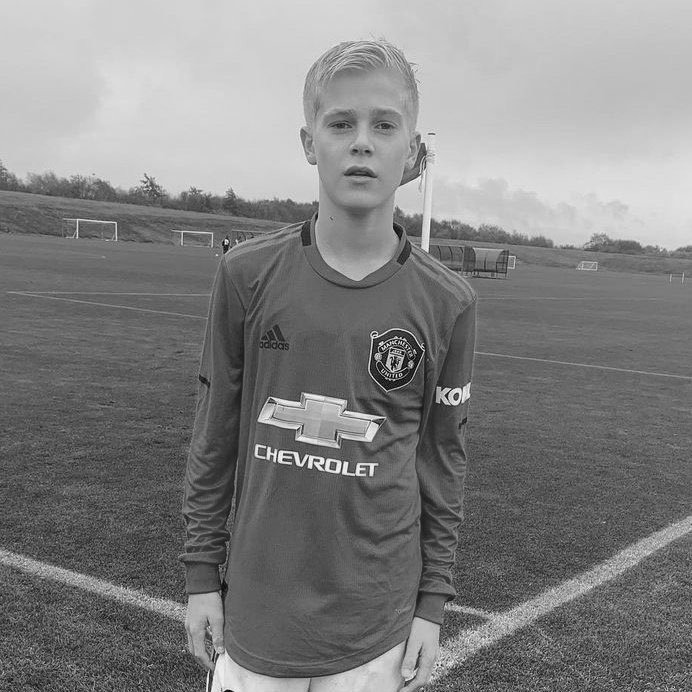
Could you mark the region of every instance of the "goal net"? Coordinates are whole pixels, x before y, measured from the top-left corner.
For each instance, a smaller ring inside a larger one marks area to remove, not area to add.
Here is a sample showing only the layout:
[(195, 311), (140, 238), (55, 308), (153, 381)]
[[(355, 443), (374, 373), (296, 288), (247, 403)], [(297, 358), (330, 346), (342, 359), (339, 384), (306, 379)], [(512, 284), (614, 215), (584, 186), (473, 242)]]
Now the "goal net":
[(516, 256), (510, 255), (508, 257), (508, 261), (507, 268), (510, 269), (515, 269), (516, 267)]
[(63, 218), (61, 232), (63, 237), (75, 239), (86, 238), (91, 238), (100, 239), (108, 241), (118, 241), (118, 225), (116, 221), (90, 219), (70, 218)]
[(598, 261), (580, 261), (576, 268), (578, 270), (593, 271), (598, 271)]
[(214, 232), (179, 230), (172, 230), (174, 241), (174, 243), (183, 246), (213, 247), (214, 241)]

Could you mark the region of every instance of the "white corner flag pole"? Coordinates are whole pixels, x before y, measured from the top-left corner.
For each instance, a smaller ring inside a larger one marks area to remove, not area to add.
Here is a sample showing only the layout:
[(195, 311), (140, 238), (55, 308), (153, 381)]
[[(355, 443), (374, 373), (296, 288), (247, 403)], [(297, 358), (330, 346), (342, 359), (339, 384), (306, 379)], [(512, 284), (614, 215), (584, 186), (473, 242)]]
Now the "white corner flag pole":
[(427, 151), (425, 160), (424, 204), (421, 235), (421, 247), (424, 251), (429, 252), (430, 231), (432, 208), (433, 176), (433, 171), (436, 157), (435, 136), (435, 132), (429, 132), (427, 138), (426, 147)]

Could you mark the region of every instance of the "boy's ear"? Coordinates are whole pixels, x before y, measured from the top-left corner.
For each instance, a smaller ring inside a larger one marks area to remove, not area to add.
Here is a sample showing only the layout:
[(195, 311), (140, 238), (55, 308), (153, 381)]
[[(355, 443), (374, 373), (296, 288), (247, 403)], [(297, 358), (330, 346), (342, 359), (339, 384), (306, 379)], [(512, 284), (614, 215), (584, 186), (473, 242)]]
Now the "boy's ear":
[(421, 144), (421, 135), (417, 132), (412, 132), (409, 144), (409, 153), (407, 157), (402, 179), (399, 185), (403, 185), (419, 177), (421, 164), (426, 152), (425, 144)]
[(413, 168), (419, 156), (421, 141), (421, 134), (417, 131), (412, 131), (411, 134), (409, 144), (409, 154), (407, 158), (406, 165), (407, 169)]
[(305, 125), (300, 130), (300, 136), (306, 158), (311, 165), (316, 165), (317, 163), (316, 155), (314, 149), (314, 141), (311, 133)]

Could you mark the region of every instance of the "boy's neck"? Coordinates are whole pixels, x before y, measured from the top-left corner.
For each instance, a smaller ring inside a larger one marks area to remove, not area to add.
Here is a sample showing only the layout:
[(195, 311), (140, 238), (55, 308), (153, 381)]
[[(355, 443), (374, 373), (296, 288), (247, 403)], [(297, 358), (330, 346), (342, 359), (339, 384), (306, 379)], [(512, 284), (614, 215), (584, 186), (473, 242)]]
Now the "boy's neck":
[(393, 229), (393, 199), (390, 205), (364, 211), (356, 214), (335, 206), (328, 200), (321, 199), (319, 205), (319, 213), (315, 229), (316, 245), (324, 261), (335, 270), (356, 281), (379, 269), (393, 258), (400, 241)]

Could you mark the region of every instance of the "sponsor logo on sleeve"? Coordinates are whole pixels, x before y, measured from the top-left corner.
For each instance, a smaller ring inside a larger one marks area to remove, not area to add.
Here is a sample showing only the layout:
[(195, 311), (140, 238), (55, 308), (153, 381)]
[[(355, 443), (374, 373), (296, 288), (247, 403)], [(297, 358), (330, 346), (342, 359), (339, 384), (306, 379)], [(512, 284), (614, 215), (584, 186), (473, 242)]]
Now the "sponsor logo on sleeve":
[(374, 330), (370, 335), (371, 343), (368, 369), (371, 377), (381, 388), (387, 392), (401, 388), (408, 384), (413, 380), (424, 354), (425, 348), (412, 333), (407, 330), (399, 328), (392, 328), (381, 334)]
[(471, 383), (469, 382), (463, 387), (456, 387), (454, 388), (437, 386), (435, 392), (435, 403), (447, 406), (457, 406), (466, 402), (470, 397), (470, 393)]

